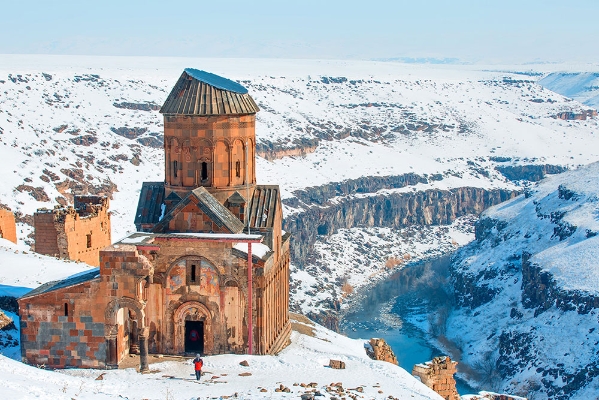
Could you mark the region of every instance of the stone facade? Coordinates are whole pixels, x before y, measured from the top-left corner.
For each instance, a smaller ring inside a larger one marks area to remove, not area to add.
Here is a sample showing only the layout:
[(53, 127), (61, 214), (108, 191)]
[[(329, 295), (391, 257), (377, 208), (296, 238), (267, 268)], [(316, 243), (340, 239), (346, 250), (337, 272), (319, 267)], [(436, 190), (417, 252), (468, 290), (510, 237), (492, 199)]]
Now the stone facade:
[(10, 241), (16, 244), (17, 243), (16, 230), (16, 226), (14, 214), (10, 211), (5, 209), (0, 209), (0, 237)]
[[(22, 355), (25, 362), (60, 367), (116, 368), (127, 354), (140, 353), (140, 370), (147, 370), (147, 353), (186, 355), (200, 353), (208, 355), (227, 353), (276, 354), (288, 344), (291, 328), (289, 317), (289, 235), (282, 232), (282, 206), (278, 186), (255, 184), (255, 105), (246, 93), (241, 98), (246, 106), (237, 109), (252, 111), (244, 114), (229, 113), (233, 108), (223, 103), (184, 108), (178, 102), (181, 98), (200, 99), (185, 92), (190, 87), (201, 92), (221, 90), (201, 80), (207, 74), (195, 70), (185, 71), (161, 110), (212, 110), (216, 115), (165, 113), (165, 182), (144, 182), (134, 223), (140, 231), (100, 251), (100, 267), (86, 274), (43, 285), (18, 300), (22, 326)], [(76, 212), (68, 210), (35, 214), (50, 230), (56, 223), (57, 215), (78, 217)], [(214, 99), (232, 99), (230, 95), (222, 93)]]
[(418, 364), (413, 367), (412, 374), (417, 377), (420, 378), (421, 382), (436, 392), (446, 400), (459, 400), (460, 398), (457, 391), (454, 376), (458, 362), (453, 361), (447, 356), (436, 357), (431, 361), (424, 364)]
[(84, 262), (93, 266), (99, 266), (99, 251), (111, 244), (111, 230), (108, 198), (99, 196), (74, 196), (74, 207), (47, 209), (38, 209), (34, 216), (35, 242), (35, 249), (37, 253)]

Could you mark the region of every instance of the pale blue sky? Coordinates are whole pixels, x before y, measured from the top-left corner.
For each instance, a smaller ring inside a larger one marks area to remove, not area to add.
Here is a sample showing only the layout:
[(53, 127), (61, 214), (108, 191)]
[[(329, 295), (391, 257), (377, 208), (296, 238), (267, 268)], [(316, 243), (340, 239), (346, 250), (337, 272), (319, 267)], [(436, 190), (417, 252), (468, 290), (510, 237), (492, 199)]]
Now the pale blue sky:
[(152, 56), (378, 59), (409, 57), (455, 58), (469, 62), (499, 62), (566, 61), (599, 62), (599, 0), (502, 0), (397, 0), (329, 1), (323, 0), (267, 1), (255, 0), (197, 1), (57, 0), (0, 0), (0, 53), (24, 53)]

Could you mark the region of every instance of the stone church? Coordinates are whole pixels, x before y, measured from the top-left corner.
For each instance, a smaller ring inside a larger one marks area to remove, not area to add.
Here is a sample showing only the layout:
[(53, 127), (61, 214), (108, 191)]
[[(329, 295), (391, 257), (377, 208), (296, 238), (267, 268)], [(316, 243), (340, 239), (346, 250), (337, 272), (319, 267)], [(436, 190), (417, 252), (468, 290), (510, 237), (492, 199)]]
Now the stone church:
[(208, 355), (227, 353), (275, 354), (288, 343), (291, 328), (288, 313), (289, 291), (289, 234), (282, 231), (282, 208), (278, 185), (257, 185), (255, 170), (255, 117), (259, 109), (245, 87), (217, 75), (194, 69), (185, 69), (161, 109), (164, 121), (165, 181), (145, 182), (141, 189), (135, 222), (138, 231), (100, 251), (100, 267), (64, 280), (44, 284), (19, 299), (23, 361), (60, 368), (73, 367), (114, 368), (129, 354), (140, 354), (140, 370), (147, 370), (147, 353), (186, 355), (199, 352)]

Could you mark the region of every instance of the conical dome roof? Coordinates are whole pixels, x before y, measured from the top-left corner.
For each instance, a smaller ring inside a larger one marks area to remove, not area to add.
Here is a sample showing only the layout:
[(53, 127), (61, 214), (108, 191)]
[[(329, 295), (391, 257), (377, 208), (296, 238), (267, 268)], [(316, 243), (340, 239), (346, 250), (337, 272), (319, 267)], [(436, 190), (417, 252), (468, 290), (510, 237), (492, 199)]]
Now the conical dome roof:
[(218, 115), (256, 114), (260, 109), (248, 93), (247, 89), (238, 83), (214, 74), (191, 68), (186, 68), (179, 79), (160, 110), (162, 114), (201, 116)]

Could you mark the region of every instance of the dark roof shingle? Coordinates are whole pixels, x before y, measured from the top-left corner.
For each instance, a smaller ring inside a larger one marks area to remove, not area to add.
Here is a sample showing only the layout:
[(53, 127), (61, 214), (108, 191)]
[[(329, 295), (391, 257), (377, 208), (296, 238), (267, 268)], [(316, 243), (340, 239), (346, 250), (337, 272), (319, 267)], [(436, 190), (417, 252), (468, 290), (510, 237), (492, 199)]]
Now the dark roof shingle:
[(160, 110), (161, 114), (203, 116), (214, 115), (233, 115), (254, 114), (258, 112), (259, 108), (243, 86), (235, 82), (208, 72), (186, 68), (177, 82)]

